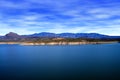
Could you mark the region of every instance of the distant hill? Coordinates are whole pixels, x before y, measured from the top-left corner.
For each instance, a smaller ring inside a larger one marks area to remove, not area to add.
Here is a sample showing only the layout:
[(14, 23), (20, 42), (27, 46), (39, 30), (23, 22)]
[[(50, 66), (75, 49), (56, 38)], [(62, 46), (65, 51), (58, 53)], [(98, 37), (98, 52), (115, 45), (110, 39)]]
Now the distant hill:
[(10, 32), (4, 36), (0, 36), (0, 41), (17, 41), (23, 37), (19, 35), (18, 34), (13, 32)]
[(18, 34), (13, 32), (10, 32), (4, 36), (7, 38), (20, 38), (20, 34), (19, 36)]
[(120, 41), (120, 36), (110, 36), (102, 34), (94, 33), (59, 33), (61, 34), (51, 33), (45, 32), (32, 34), (30, 35), (20, 35), (16, 33), (12, 32), (9, 33), (4, 36), (0, 36), (0, 41), (46, 41), (55, 40), (56, 38), (59, 39), (63, 38), (64, 39), (70, 39), (70, 38), (79, 40), (80, 39), (88, 40), (90, 39), (94, 40), (92, 39), (103, 40), (115, 40)]
[(62, 33), (58, 34), (52, 33), (41, 32), (43, 33), (38, 33), (30, 35), (28, 36), (37, 37), (54, 37), (67, 38), (105, 38), (110, 36), (96, 33)]
[(27, 36), (38, 37), (57, 37), (57, 34), (53, 33), (43, 32), (41, 33), (37, 33), (30, 35)]

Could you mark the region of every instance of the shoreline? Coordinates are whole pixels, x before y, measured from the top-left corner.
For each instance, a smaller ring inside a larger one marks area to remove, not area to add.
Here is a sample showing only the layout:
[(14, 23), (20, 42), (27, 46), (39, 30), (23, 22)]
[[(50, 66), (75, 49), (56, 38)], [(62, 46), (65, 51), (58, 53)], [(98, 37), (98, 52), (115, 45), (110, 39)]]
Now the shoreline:
[(105, 44), (114, 43), (118, 43), (118, 41), (100, 41), (96, 42), (0, 42), (0, 46), (2, 44), (8, 44), (12, 45), (16, 44), (21, 45), (28, 46), (32, 45), (30, 46), (35, 45), (76, 45), (89, 44)]

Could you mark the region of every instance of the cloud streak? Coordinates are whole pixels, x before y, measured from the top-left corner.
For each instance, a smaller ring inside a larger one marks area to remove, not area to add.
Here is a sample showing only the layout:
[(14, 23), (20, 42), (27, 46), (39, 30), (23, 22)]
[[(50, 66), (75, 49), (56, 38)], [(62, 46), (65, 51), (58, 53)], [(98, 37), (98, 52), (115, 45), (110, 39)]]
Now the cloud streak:
[(117, 0), (99, 0), (101, 1), (95, 0), (59, 0), (55, 1), (51, 0), (46, 0), (42, 1), (38, 0), (22, 0), (18, 1), (14, 0), (1, 0), (0, 3), (1, 4), (0, 7), (0, 36), (12, 31), (23, 35), (24, 34), (30, 34), (40, 32), (51, 32), (60, 33), (64, 32), (83, 33), (90, 33), (92, 32), (105, 34), (110, 35), (120, 35), (119, 30), (120, 32), (120, 27), (119, 29), (120, 23), (120, 2)]

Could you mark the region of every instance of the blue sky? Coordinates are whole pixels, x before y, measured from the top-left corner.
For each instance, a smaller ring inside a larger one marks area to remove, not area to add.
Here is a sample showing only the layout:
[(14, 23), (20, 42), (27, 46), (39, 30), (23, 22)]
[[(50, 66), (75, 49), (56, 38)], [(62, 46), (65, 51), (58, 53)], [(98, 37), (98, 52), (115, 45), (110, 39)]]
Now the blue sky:
[(15, 32), (22, 35), (23, 34), (29, 34), (43, 32), (63, 33), (65, 32), (80, 33), (98, 33), (110, 35), (120, 35), (120, 0), (0, 0), (0, 35), (3, 35), (9, 32)]

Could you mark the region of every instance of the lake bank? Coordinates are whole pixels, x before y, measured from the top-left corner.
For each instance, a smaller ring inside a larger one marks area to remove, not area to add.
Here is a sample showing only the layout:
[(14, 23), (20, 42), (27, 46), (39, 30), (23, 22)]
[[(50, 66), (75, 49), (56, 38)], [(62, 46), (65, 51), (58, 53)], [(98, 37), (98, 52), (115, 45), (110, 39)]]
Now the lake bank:
[(118, 43), (118, 41), (100, 41), (98, 42), (0, 42), (0, 44), (12, 44), (10, 45), (14, 44), (25, 45), (76, 45), (89, 44), (105, 44), (114, 43)]

